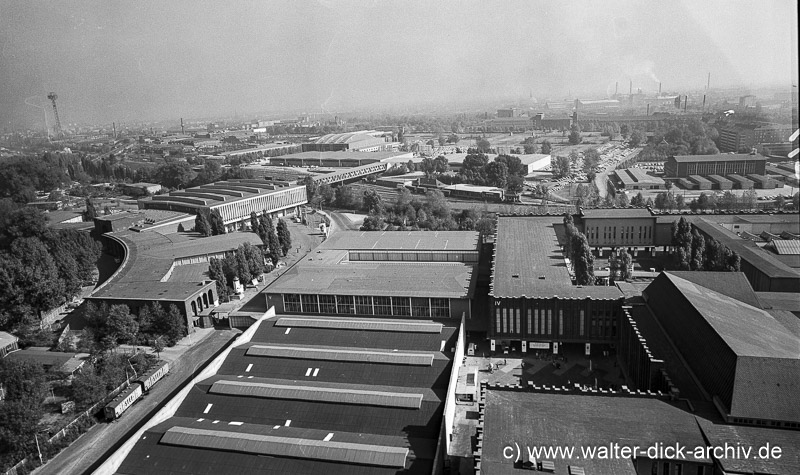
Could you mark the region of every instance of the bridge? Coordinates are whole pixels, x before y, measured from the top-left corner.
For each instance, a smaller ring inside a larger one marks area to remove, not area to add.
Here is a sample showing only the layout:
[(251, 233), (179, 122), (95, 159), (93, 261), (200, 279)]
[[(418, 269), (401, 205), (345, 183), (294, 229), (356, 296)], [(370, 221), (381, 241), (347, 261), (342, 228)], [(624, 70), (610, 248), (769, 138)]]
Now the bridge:
[(388, 164), (379, 162), (351, 168), (333, 173), (316, 176), (312, 179), (318, 184), (326, 184), (330, 185), (336, 183), (344, 182), (348, 180), (357, 179), (369, 175), (386, 171), (388, 167)]

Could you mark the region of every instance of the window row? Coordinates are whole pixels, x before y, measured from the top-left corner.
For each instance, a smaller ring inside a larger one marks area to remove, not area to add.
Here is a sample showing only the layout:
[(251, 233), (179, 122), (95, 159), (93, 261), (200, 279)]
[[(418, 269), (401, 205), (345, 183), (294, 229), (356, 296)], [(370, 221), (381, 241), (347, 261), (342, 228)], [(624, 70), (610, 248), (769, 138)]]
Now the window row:
[(339, 314), (418, 317), (435, 318), (450, 318), (450, 303), (448, 298), (393, 297), (383, 296), (320, 295), (315, 294), (283, 294), (284, 311), (294, 313), (325, 314)]
[(525, 314), (519, 308), (495, 307), (494, 329), (496, 334), (523, 334), (523, 325), (526, 335), (585, 337), (588, 329), (589, 337), (617, 337), (617, 322), (613, 312), (609, 309), (599, 311), (593, 310), (590, 315), (590, 326), (587, 330), (585, 310), (568, 308), (566, 316), (563, 308), (555, 310), (551, 308), (528, 308)]
[(392, 261), (415, 262), (453, 262), (478, 263), (478, 251), (462, 252), (456, 252), (448, 251), (442, 252), (430, 251), (349, 251), (349, 261)]

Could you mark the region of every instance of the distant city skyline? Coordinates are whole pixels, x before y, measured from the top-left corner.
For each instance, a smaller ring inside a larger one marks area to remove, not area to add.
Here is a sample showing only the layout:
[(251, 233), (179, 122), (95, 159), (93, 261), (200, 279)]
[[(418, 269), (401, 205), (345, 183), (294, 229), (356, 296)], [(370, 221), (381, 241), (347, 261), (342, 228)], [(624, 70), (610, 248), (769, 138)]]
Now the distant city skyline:
[(54, 3), (0, 0), (0, 26), (5, 33), (0, 40), (0, 123), (5, 127), (35, 127), (41, 123), (49, 91), (57, 92), (62, 124), (154, 121), (178, 117), (244, 116), (271, 111), (329, 112), (373, 108), (405, 109), (424, 104), (508, 102), (518, 98), (597, 98), (612, 95), (618, 82), (619, 93), (627, 93), (631, 84), (646, 91), (684, 91), (704, 88), (710, 71), (712, 87), (752, 87), (797, 85), (797, 4), (791, 0), (671, 2), (666, 6), (629, 1), (556, 3), (536, 2), (432, 2), (322, 1), (297, 3), (284, 1), (201, 4), (186, 1), (121, 3), (89, 2)]

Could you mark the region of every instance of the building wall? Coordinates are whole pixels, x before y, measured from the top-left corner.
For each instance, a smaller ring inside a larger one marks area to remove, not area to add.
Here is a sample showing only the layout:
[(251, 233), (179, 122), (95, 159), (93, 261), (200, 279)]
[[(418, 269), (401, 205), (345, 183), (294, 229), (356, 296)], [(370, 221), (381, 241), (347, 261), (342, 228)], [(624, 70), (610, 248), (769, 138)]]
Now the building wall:
[(627, 311), (623, 310), (620, 320), (620, 332), (618, 356), (627, 376), (635, 385), (636, 389), (669, 392), (663, 372), (663, 361), (655, 359), (650, 352), (646, 342), (640, 333), (636, 323)]
[(166, 312), (169, 310), (170, 305), (175, 305), (181, 313), (184, 318), (184, 323), (189, 332), (193, 332), (193, 320), (195, 316), (204, 310), (218, 305), (219, 299), (216, 288), (216, 281), (212, 281), (196, 292), (190, 297), (185, 300), (124, 299), (114, 298), (102, 298), (88, 297), (87, 300), (92, 300), (97, 306), (105, 302), (108, 306), (124, 304), (128, 306), (132, 314), (137, 315), (141, 308), (154, 302), (158, 302)]
[(583, 217), (584, 231), (590, 246), (597, 247), (638, 246), (653, 246), (655, 242), (655, 217), (610, 219), (606, 218), (589, 218)]
[[(643, 294), (649, 307), (704, 388), (711, 396), (716, 396), (724, 403), (726, 408), (730, 410), (732, 398), (736, 364), (736, 355), (710, 325), (668, 279), (663, 273), (648, 288)], [(658, 283), (657, 287), (652, 289)]]
[(301, 205), (307, 203), (306, 187), (295, 187), (277, 191), (269, 194), (255, 196), (234, 202), (211, 206), (211, 209), (217, 209), (222, 217), (225, 224), (236, 222), (245, 219), (249, 219), (251, 212), (261, 213), (264, 210), (272, 212)]
[(766, 160), (762, 158), (750, 160), (725, 160), (722, 154), (719, 159), (699, 162), (677, 162), (674, 157), (668, 157), (665, 163), (664, 169), (666, 177), (677, 178), (687, 178), (691, 175), (696, 175), (705, 176), (713, 174), (723, 176), (734, 174), (744, 175), (756, 173), (757, 174), (765, 174)]
[(621, 300), (561, 299), (556, 298), (546, 299), (517, 299), (495, 298), (490, 322), (489, 335), (494, 338), (505, 339), (568, 342), (616, 342), (618, 338), (618, 324)]
[(461, 318), (463, 314), (469, 319), (471, 314), (470, 299), (426, 298), (410, 297), (366, 296), (311, 294), (290, 294), (272, 293), (266, 292), (265, 296), (268, 308), (274, 306), (277, 314), (336, 315), (342, 315), (366, 317), (431, 318)]

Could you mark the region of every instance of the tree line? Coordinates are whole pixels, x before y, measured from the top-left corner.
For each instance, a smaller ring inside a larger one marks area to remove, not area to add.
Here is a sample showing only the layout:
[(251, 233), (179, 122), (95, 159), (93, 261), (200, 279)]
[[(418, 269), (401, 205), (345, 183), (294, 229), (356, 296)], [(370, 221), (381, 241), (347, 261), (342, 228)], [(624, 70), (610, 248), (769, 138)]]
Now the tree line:
[(594, 270), (594, 257), (592, 253), (586, 237), (574, 224), (574, 220), (571, 214), (567, 213), (563, 219), (565, 234), (564, 252), (572, 264), (576, 284), (589, 286), (594, 285), (595, 281)]
[(3, 297), (0, 301), (0, 329), (9, 330), (32, 324), (41, 317), (42, 313), (58, 306), (80, 294), (81, 288), (95, 282), (96, 262), (101, 253), (101, 245), (88, 234), (68, 229), (53, 229), (47, 227), (45, 214), (34, 208), (20, 206), (9, 199), (2, 199), (0, 203), (0, 293)]
[(412, 195), (408, 189), (398, 191), (397, 199), (393, 205), (384, 203), (380, 195), (373, 190), (369, 190), (364, 193), (363, 208), (369, 214), (364, 220), (361, 230), (369, 231), (384, 230), (388, 231), (423, 230), (462, 230), (477, 231), (483, 235), (494, 233), (494, 218), (492, 214), (480, 211), (475, 208), (467, 209), (457, 212), (451, 210), (449, 203), (441, 192), (437, 190), (430, 190), (423, 199), (417, 196)]
[(710, 237), (706, 238), (683, 217), (672, 223), (672, 245), (675, 249), (672, 254), (672, 267), (676, 270), (740, 272), (741, 260), (737, 253), (715, 239)]
[(134, 314), (127, 304), (109, 305), (105, 303), (97, 304), (88, 301), (83, 307), (83, 317), (87, 323), (78, 349), (94, 354), (101, 354), (115, 351), (120, 344), (143, 345), (152, 346), (159, 351), (165, 346), (173, 346), (187, 334), (186, 319), (174, 303), (165, 308), (160, 302), (152, 301), (138, 309)]
[[(252, 211), (250, 218), (251, 231), (257, 234), (261, 240), (263, 245), (262, 249), (247, 243), (240, 245), (235, 251), (228, 253), (223, 259), (212, 258), (209, 263), (209, 276), (216, 281), (217, 292), (221, 301), (228, 301), (233, 293), (234, 278), (238, 278), (240, 284), (245, 285), (265, 272), (271, 271), (277, 264), (281, 256), (286, 256), (292, 245), (292, 239), (290, 230), (287, 224), (283, 219), (278, 219), (276, 226), (266, 210), (259, 215)], [(269, 265), (264, 264), (269, 261)]]

